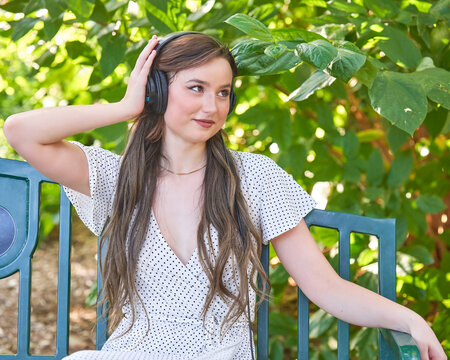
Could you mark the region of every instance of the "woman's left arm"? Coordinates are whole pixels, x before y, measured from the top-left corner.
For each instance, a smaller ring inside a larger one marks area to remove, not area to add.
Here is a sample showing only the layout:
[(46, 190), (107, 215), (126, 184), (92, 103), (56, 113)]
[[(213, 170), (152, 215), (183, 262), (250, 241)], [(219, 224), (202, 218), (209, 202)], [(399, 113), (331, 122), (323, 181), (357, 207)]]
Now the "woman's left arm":
[(356, 325), (377, 328), (386, 328), (410, 333), (416, 342), (419, 349), (422, 360), (442, 360), (447, 358), (436, 336), (424, 319), (413, 311), (378, 294), (341, 278), (334, 270), (324, 256), (312, 236), (303, 218), (296, 227), (271, 240), (278, 257), (287, 271), (310, 300), (325, 311), (342, 320)]

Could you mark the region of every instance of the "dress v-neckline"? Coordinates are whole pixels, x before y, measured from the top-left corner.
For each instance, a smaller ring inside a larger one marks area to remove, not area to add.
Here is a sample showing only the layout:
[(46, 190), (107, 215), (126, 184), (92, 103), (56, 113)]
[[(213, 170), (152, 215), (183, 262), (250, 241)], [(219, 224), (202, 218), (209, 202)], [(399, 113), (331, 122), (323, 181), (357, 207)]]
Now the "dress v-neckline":
[(160, 238), (165, 245), (168, 249), (168, 250), (171, 254), (184, 268), (188, 268), (191, 262), (193, 262), (193, 261), (198, 249), (198, 247), (196, 246), (187, 263), (185, 265), (181, 260), (176, 254), (171, 247), (167, 242), (163, 235), (158, 223), (158, 221), (156, 217), (152, 206), (151, 211), (151, 215), (155, 222), (155, 226), (157, 230), (160, 235)]

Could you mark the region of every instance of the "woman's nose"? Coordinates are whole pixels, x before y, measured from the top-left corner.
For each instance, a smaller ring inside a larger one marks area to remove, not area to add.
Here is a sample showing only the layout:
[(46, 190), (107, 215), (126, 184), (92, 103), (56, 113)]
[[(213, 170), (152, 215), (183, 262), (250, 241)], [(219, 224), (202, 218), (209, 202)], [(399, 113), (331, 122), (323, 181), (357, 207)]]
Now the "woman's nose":
[(217, 106), (216, 102), (217, 100), (214, 94), (205, 93), (203, 97), (203, 111), (210, 113), (212, 113), (216, 111), (217, 110)]

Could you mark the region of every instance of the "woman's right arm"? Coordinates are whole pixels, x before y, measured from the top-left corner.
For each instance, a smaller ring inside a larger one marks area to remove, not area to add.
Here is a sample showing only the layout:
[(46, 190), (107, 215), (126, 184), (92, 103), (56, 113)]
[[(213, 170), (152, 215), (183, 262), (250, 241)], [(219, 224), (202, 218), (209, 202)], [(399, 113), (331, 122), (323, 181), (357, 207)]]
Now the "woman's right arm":
[(138, 115), (143, 109), (147, 76), (155, 54), (152, 52), (158, 40), (154, 36), (141, 53), (131, 74), (125, 96), (120, 102), (107, 104), (77, 105), (49, 108), (43, 108), (15, 114), (7, 118), (3, 130), (6, 138), (12, 147), (27, 161), (42, 174), (59, 183), (90, 196), (88, 165), (84, 152), (77, 146), (63, 139), (79, 133), (102, 127), (131, 119)]

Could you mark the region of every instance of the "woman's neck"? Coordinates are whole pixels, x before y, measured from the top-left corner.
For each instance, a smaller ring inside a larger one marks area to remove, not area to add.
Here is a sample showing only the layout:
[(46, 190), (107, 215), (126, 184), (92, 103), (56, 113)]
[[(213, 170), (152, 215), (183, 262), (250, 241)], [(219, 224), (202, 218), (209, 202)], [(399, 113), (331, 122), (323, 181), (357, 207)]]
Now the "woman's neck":
[(169, 164), (165, 159), (162, 159), (161, 164), (164, 167), (176, 173), (186, 173), (198, 169), (206, 164), (206, 143), (201, 143), (189, 144), (184, 142), (180, 142), (169, 144), (163, 142), (162, 152), (168, 160)]

